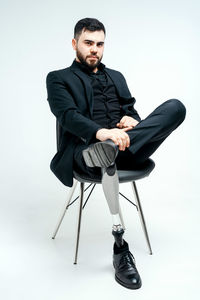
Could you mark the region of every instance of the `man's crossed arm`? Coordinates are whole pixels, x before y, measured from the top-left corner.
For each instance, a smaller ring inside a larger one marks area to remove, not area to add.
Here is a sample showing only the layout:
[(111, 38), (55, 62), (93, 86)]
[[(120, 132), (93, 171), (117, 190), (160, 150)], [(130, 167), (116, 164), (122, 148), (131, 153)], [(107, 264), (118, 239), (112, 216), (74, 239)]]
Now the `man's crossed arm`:
[(106, 141), (104, 140), (110, 139), (117, 145), (119, 146), (119, 150), (122, 151), (123, 151), (128, 147), (130, 146), (130, 140), (129, 136), (126, 132), (134, 128), (139, 122), (133, 118), (128, 116), (123, 116), (123, 117), (118, 124), (117, 122), (116, 126), (119, 128), (107, 129), (99, 129), (96, 134), (96, 138), (101, 141)]

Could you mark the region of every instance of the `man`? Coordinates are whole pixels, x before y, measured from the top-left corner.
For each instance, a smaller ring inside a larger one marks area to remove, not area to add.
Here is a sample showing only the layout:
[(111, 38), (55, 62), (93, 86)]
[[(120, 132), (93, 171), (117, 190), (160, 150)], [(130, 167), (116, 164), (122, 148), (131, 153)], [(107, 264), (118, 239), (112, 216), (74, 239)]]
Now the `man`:
[(141, 288), (141, 279), (136, 267), (134, 258), (129, 249), (128, 244), (123, 238), (124, 231), (119, 214), (118, 185), (117, 169), (133, 169), (144, 165), (146, 161), (172, 131), (184, 121), (186, 111), (184, 105), (177, 99), (168, 100), (155, 109), (146, 119), (142, 120), (134, 107), (135, 100), (130, 93), (123, 75), (119, 72), (106, 67), (101, 62), (103, 56), (105, 35), (104, 25), (96, 19), (86, 18), (79, 21), (75, 26), (72, 46), (76, 53), (76, 58), (70, 67), (62, 70), (50, 72), (47, 77), (48, 100), (52, 111), (56, 117), (62, 129), (59, 150), (51, 162), (51, 169), (63, 184), (71, 187), (73, 183), (73, 170), (79, 171), (90, 176), (101, 176), (104, 193), (113, 219), (112, 233), (115, 240), (113, 250), (113, 263), (115, 270), (115, 279), (122, 285), (131, 289)]

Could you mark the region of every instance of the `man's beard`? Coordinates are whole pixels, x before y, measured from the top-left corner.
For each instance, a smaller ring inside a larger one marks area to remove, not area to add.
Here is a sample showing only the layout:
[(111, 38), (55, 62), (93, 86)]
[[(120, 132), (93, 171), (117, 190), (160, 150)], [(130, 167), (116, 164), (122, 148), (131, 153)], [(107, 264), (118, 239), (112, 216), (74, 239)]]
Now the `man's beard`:
[[(97, 67), (98, 67), (102, 59), (102, 57), (100, 58), (99, 59), (96, 55), (97, 59), (96, 63), (90, 64), (85, 60), (89, 57), (87, 56), (85, 59), (79, 50), (77, 50), (76, 53), (77, 57), (80, 61), (81, 63), (87, 67), (92, 71)], [(95, 56), (94, 54), (93, 56)]]

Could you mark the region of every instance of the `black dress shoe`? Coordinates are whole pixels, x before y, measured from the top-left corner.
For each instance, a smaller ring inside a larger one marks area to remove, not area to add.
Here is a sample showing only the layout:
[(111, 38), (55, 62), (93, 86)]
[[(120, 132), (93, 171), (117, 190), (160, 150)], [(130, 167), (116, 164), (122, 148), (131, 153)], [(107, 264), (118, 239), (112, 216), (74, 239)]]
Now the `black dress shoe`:
[(83, 157), (87, 166), (92, 167), (101, 167), (106, 168), (112, 165), (115, 161), (116, 157), (118, 153), (118, 146), (116, 146), (112, 140), (107, 140), (102, 142), (98, 142), (89, 146), (87, 149), (83, 150)]
[(115, 270), (115, 278), (118, 283), (127, 288), (132, 289), (138, 289), (141, 287), (142, 283), (140, 276), (136, 268), (134, 258), (132, 254), (129, 250), (127, 250), (117, 254), (113, 254), (113, 263)]

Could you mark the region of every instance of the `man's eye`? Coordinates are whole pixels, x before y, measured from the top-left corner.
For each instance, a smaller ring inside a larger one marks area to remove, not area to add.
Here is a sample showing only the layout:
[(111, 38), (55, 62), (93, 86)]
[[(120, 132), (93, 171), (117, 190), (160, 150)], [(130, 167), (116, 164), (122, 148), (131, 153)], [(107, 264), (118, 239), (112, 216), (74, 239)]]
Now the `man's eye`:
[(88, 41), (86, 41), (87, 46), (88, 45), (91, 45), (92, 43)]

